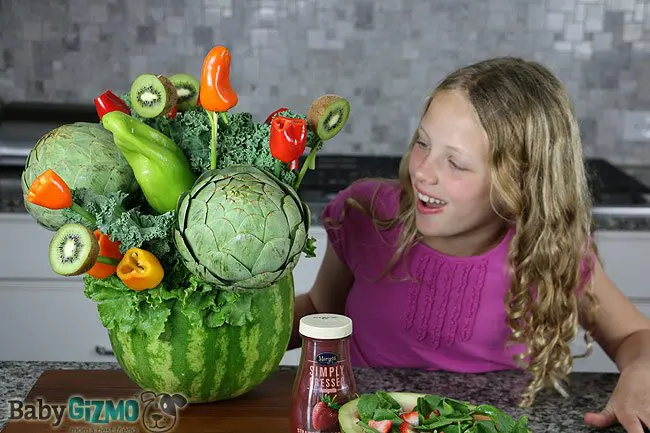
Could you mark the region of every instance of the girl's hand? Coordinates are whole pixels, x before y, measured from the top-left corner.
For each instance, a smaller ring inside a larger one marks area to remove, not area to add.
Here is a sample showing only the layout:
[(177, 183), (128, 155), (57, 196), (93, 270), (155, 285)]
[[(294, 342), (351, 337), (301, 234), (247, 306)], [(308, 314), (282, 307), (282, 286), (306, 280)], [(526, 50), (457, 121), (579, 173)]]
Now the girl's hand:
[(618, 382), (607, 404), (603, 410), (597, 413), (590, 412), (586, 414), (584, 419), (587, 424), (597, 428), (606, 428), (618, 422), (625, 428), (628, 433), (644, 433), (643, 423), (650, 429), (650, 360), (643, 359), (631, 364), (620, 373)]

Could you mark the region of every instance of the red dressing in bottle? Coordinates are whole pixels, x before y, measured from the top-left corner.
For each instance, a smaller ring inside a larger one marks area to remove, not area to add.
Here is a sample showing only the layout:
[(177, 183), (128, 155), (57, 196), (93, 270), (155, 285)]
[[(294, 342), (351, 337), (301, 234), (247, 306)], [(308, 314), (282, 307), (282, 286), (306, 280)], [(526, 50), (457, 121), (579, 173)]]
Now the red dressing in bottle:
[(346, 402), (356, 398), (356, 387), (349, 357), (349, 340), (352, 333), (352, 320), (346, 316), (333, 314), (314, 314), (302, 318), (298, 329), (302, 337), (302, 349), (300, 363), (294, 383), (292, 395), (291, 426), (291, 433), (341, 432), (338, 420), (338, 409)]

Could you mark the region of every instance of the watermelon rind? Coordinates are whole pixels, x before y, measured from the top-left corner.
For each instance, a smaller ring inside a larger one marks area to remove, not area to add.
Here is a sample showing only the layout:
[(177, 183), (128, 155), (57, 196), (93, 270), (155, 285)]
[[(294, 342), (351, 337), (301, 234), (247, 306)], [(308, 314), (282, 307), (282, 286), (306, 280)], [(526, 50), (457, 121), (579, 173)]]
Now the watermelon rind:
[(243, 326), (226, 325), (210, 328), (200, 321), (190, 319), (182, 310), (188, 307), (177, 301), (173, 305), (166, 323), (166, 330), (159, 336), (154, 337), (137, 328), (127, 332), (118, 327), (108, 328), (108, 334), (116, 359), (129, 378), (141, 388), (157, 393), (181, 394), (191, 403), (204, 403), (234, 398), (246, 393), (267, 379), (278, 367), (287, 349), (293, 324), (294, 302), (294, 278), (291, 274), (265, 289), (255, 291), (251, 304), (251, 321)]

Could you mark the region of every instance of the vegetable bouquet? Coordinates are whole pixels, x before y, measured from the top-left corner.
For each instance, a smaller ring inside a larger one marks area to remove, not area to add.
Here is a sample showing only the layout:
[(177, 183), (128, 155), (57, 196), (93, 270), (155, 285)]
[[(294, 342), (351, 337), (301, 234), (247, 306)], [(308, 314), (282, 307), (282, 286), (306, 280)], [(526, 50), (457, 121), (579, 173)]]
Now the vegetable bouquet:
[[(85, 295), (96, 303), (101, 323), (106, 327), (118, 362), (135, 383), (154, 392), (182, 393), (190, 402), (204, 402), (235, 397), (249, 391), (275, 370), (286, 350), (292, 327), (294, 300), (293, 270), (302, 255), (314, 256), (314, 239), (309, 236), (310, 210), (296, 193), (307, 170), (315, 169), (316, 153), (343, 128), (349, 116), (350, 104), (340, 96), (324, 95), (313, 101), (306, 115), (281, 107), (260, 123), (248, 112), (232, 112), (239, 99), (230, 82), (230, 52), (219, 45), (208, 52), (198, 78), (186, 73), (172, 75), (142, 74), (135, 79), (129, 91), (118, 95), (108, 89), (94, 100), (100, 123), (74, 123), (54, 129), (37, 141), (27, 160), (22, 179), (26, 209), (40, 225), (54, 232), (48, 253), (53, 271), (64, 276), (83, 275)], [(300, 168), (299, 159), (308, 151), (305, 163)]]

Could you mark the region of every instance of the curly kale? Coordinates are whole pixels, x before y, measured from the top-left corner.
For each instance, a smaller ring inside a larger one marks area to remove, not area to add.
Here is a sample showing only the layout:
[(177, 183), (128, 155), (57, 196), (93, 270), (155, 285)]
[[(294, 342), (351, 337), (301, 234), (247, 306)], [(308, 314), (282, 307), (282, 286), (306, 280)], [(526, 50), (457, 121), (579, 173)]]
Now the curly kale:
[[(251, 114), (246, 112), (226, 113), (227, 124), (219, 117), (216, 145), (217, 153), (217, 168), (238, 164), (255, 166), (273, 174), (275, 164), (275, 160), (271, 154), (269, 144), (270, 126), (254, 120)], [(163, 115), (151, 119), (143, 118), (132, 109), (132, 116), (170, 137), (184, 151), (192, 170), (197, 177), (210, 168), (211, 125), (208, 113), (202, 107), (192, 107), (182, 112), (179, 112), (173, 120)], [(297, 173), (289, 170), (285, 164), (279, 179), (292, 187), (297, 177)], [(308, 130), (307, 147), (313, 150), (319, 150), (322, 143), (314, 132)], [(306, 119), (306, 116), (288, 110), (277, 114), (287, 117)], [(131, 104), (129, 95), (125, 93), (120, 96), (130, 108)]]
[(89, 189), (75, 189), (73, 193), (73, 200), (96, 218), (96, 225), (90, 222), (69, 208), (64, 211), (68, 221), (84, 224), (91, 229), (97, 228), (101, 233), (105, 234), (113, 241), (120, 240), (120, 251), (123, 253), (130, 248), (142, 248), (151, 252), (163, 263), (172, 264), (176, 262), (178, 253), (172, 241), (172, 227), (175, 221), (175, 215), (172, 211), (159, 215), (154, 215), (139, 207), (130, 208), (131, 202), (129, 195), (123, 192), (117, 192), (100, 195)]

